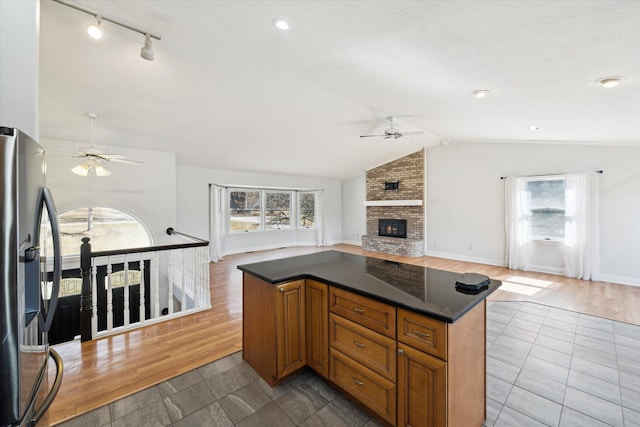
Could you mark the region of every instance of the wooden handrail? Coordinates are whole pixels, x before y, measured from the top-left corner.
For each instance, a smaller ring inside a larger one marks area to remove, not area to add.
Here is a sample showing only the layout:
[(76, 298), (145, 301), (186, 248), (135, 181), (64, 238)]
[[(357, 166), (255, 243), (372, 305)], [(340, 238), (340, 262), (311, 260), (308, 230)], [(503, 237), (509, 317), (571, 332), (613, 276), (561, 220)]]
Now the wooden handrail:
[(118, 255), (122, 255), (134, 253), (141, 253), (159, 251), (178, 249), (183, 249), (195, 247), (199, 247), (208, 246), (209, 242), (207, 240), (202, 242), (186, 243), (182, 244), (166, 245), (162, 245), (136, 248), (102, 251), (91, 252), (91, 257), (94, 258), (108, 256)]

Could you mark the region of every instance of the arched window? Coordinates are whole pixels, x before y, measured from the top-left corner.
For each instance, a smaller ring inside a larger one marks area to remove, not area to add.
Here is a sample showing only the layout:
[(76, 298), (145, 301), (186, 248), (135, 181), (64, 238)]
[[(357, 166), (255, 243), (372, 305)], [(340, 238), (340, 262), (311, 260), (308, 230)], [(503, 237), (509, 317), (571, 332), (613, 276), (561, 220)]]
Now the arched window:
[(91, 240), (92, 251), (100, 251), (151, 246), (151, 238), (145, 227), (137, 218), (117, 209), (99, 206), (78, 208), (64, 212), (59, 215), (61, 238), (61, 248), (63, 256), (77, 256), (80, 252), (81, 239), (88, 236)]

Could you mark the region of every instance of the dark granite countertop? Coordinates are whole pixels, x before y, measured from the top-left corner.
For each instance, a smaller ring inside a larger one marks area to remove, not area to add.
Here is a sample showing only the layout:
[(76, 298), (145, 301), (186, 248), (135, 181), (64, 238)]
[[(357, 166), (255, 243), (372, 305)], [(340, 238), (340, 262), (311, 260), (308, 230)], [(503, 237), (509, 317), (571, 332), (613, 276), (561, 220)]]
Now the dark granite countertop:
[(238, 269), (270, 283), (277, 284), (297, 279), (310, 278), (384, 302), (451, 323), (455, 321), (497, 289), (502, 283), (497, 280), (491, 280), (488, 288), (476, 294), (462, 293), (456, 286), (456, 282), (462, 279), (463, 274), (412, 265), (335, 251), (325, 251), (311, 254), (249, 264), (239, 265)]

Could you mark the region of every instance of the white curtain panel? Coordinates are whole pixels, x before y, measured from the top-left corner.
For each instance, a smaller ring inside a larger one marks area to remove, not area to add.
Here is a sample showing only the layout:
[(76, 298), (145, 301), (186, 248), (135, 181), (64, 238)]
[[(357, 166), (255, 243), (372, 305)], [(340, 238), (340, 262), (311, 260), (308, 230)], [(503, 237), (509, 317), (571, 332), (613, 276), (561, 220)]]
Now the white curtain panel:
[(595, 173), (578, 173), (574, 174), (567, 174), (565, 178), (565, 228), (564, 261), (564, 274), (569, 277), (573, 277), (585, 280), (598, 280), (599, 272), (599, 193), (598, 178)]
[(530, 238), (529, 233), (530, 228), (529, 205), (529, 194), (527, 191), (527, 182), (526, 177), (507, 177), (505, 189), (505, 215), (506, 237), (506, 264), (511, 269), (529, 270), (529, 242)]
[(332, 244), (328, 231), (327, 222), (325, 213), (324, 202), (324, 191), (319, 189), (316, 193), (316, 230), (317, 246), (331, 246)]
[(220, 230), (222, 211), (222, 200), (221, 193), (223, 189), (215, 185), (210, 185), (210, 192), (209, 196), (210, 204), (210, 214), (209, 237), (210, 244), (209, 245), (209, 253), (211, 261), (216, 262), (222, 259), (221, 253)]

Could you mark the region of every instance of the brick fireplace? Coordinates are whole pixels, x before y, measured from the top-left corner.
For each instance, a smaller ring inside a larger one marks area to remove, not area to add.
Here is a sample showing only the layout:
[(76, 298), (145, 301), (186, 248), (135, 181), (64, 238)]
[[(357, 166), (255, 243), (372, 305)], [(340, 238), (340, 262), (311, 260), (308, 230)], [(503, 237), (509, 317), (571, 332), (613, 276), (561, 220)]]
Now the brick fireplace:
[[(362, 237), (362, 249), (397, 255), (415, 257), (424, 256), (425, 226), (425, 208), (424, 204), (425, 186), (425, 149), (367, 171), (366, 176), (366, 202), (367, 234)], [(406, 238), (379, 235), (379, 219), (406, 220)]]

